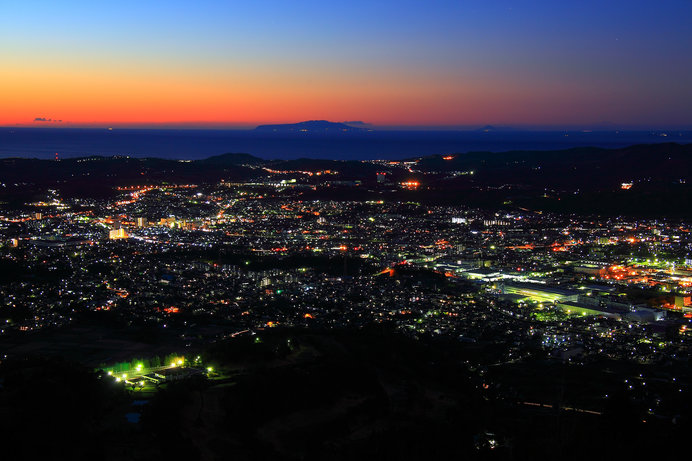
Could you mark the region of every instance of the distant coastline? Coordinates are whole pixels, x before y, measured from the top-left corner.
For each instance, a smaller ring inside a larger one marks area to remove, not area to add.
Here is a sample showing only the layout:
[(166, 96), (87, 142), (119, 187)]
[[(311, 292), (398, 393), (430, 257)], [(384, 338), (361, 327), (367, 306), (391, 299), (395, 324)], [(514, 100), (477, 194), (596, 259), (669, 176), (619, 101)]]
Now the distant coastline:
[(649, 144), (671, 142), (682, 144), (692, 143), (692, 131), (532, 131), (510, 130), (436, 131), (406, 131), (368, 130), (305, 132), (250, 130), (208, 130), (116, 129), (112, 130), (84, 128), (20, 128), (0, 127), (0, 158), (14, 157), (52, 159), (56, 153), (62, 158), (82, 157), (93, 155), (113, 156), (154, 157), (173, 159), (201, 159), (227, 152), (243, 152), (267, 159), (321, 158), (339, 160), (357, 160), (378, 159), (393, 160), (418, 156), (475, 151), (501, 152), (515, 150), (553, 150), (580, 147), (618, 148), (636, 144)]

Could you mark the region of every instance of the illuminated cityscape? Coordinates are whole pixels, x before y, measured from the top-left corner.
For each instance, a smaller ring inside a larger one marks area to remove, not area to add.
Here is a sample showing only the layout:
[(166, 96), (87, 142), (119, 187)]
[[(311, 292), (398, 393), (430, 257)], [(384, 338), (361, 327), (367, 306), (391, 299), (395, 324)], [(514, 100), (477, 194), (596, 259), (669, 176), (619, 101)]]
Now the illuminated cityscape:
[[(30, 272), (43, 272), (63, 278), (58, 286), (45, 280), (25, 281), (1, 294), (8, 306), (22, 305), (33, 313), (24, 320), (7, 322), (3, 334), (69, 324), (76, 312), (112, 310), (129, 319), (158, 324), (176, 322), (174, 314), (227, 321), (250, 330), (280, 325), (297, 326), (392, 322), (405, 334), (459, 335), (467, 329), (464, 311), (481, 302), (505, 323), (518, 319), (532, 320), (531, 335), (552, 332), (558, 319), (562, 330), (574, 322), (600, 324), (606, 319), (616, 320), (621, 337), (654, 342), (672, 328), (684, 337), (692, 314), (692, 270), (690, 229), (684, 222), (662, 220), (598, 219), (538, 212), (496, 212), (457, 206), (424, 205), (413, 202), (302, 200), (302, 189), (332, 188), (331, 179), (303, 185), (298, 179), (313, 173), (297, 172), (295, 178), (260, 182), (121, 187), (113, 200), (62, 199), (56, 191), (50, 191), (43, 201), (28, 205), (42, 212), (9, 212), (1, 216), (4, 258)], [(588, 339), (580, 334), (545, 352), (553, 354), (595, 340), (600, 354), (605, 346), (594, 333)], [(401, 274), (419, 274), (436, 282), (401, 286)], [(646, 356), (667, 352), (653, 346)], [(335, 316), (335, 305), (349, 305)]]
[[(48, 188), (40, 198), (14, 210), (6, 208), (0, 218), (3, 282), (0, 286), (4, 320), (0, 333), (5, 361), (36, 352), (65, 356), (105, 373), (104, 377), (147, 400), (163, 386), (202, 378), (212, 383), (237, 382), (240, 364), (219, 359), (217, 345), (285, 341), (281, 355), (302, 362), (300, 350), (317, 347), (306, 334), (336, 334), (380, 328), (414, 342), (455, 345), (474, 390), (513, 411), (545, 412), (549, 420), (554, 411), (594, 418), (607, 414), (611, 392), (634, 391), (640, 420), (676, 421), (679, 398), (688, 399), (688, 374), (679, 370), (688, 359), (692, 322), (692, 236), (685, 220), (593, 216), (515, 209), (494, 210), (458, 205), (429, 204), (397, 198), (397, 194), (423, 192), (425, 179), (418, 162), (363, 162), (377, 172), (360, 180), (342, 179), (338, 170), (292, 170), (253, 166), (264, 173), (247, 180), (117, 186), (108, 198), (63, 197), (58, 190)], [(503, 373), (557, 366), (593, 374), (599, 395), (574, 389), (557, 399), (535, 392), (547, 384), (537, 377), (524, 383)], [(511, 447), (506, 434), (488, 436), (480, 431), (475, 453)], [(608, 364), (628, 364), (617, 385), (597, 370)], [(361, 188), (388, 199), (349, 199)], [(341, 199), (313, 198), (338, 188)], [(655, 382), (655, 392), (643, 388), (649, 378)]]
[[(631, 167), (594, 181), (592, 169), (564, 176), (559, 171), (581, 169), (588, 156), (551, 165), (553, 156), (564, 158), (564, 152), (444, 155), (395, 161), (269, 160), (234, 153), (197, 161), (95, 157), (55, 161), (6, 159), (2, 187), (8, 190), (0, 218), (0, 342), (3, 362), (11, 367), (28, 357), (58, 357), (89, 368), (107, 392), (126, 392), (116, 407), (122, 423), (141, 438), (161, 437), (160, 420), (171, 410), (192, 411), (166, 396), (173, 392), (201, 392), (204, 400), (221, 398), (254, 403), (236, 410), (198, 407), (205, 433), (243, 447), (252, 439), (275, 454), (290, 440), (298, 440), (322, 418), (363, 420), (324, 434), (331, 442), (364, 431), (373, 442), (347, 442), (350, 447), (390, 445), (378, 435), (404, 430), (388, 419), (400, 414), (418, 432), (425, 420), (424, 440), (437, 440), (432, 433), (447, 434), (442, 452), (505, 459), (513, 449), (530, 456), (555, 449), (555, 417), (583, 430), (599, 431), (612, 420), (636, 425), (630, 434), (675, 434), (686, 427), (692, 318), (692, 244), (688, 209), (681, 214), (659, 185), (673, 174), (672, 198), (688, 195), (687, 180), (676, 165), (689, 157), (689, 146), (665, 144), (599, 151), (603, 164), (628, 154)], [(220, 429), (237, 413), (248, 419), (258, 407), (269, 416), (225, 433)], [(337, 453), (327, 446), (306, 441), (284, 453)], [(473, 441), (457, 447), (447, 436), (462, 424)], [(176, 441), (192, 451), (208, 449), (200, 434)], [(613, 206), (637, 206), (639, 216), (606, 212)], [(531, 417), (532, 433), (521, 433), (510, 422)], [(655, 152), (663, 152), (656, 167), (634, 171)], [(278, 435), (272, 418), (290, 418), (286, 435)], [(299, 393), (312, 389), (287, 410), (285, 392)], [(192, 428), (181, 412), (171, 434)], [(528, 173), (508, 184), (508, 167)], [(580, 433), (559, 426), (566, 440), (576, 440)], [(601, 214), (571, 211), (600, 206)], [(407, 379), (410, 366), (423, 374)], [(497, 411), (487, 422), (476, 415)], [(608, 443), (598, 449), (611, 450), (621, 445)], [(389, 377), (372, 378), (370, 369)], [(418, 416), (417, 404), (428, 408)]]

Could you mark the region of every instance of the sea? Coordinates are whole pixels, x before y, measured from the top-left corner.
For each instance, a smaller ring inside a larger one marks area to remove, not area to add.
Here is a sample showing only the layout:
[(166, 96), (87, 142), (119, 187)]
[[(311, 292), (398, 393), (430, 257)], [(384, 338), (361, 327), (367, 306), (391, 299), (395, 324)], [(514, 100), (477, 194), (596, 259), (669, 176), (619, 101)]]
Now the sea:
[(227, 153), (246, 153), (266, 159), (318, 158), (340, 160), (367, 160), (372, 159), (395, 160), (429, 155), (474, 152), (500, 152), (518, 150), (555, 150), (589, 146), (608, 148), (617, 148), (631, 145), (673, 142), (683, 144), (692, 143), (692, 131), (521, 131), (517, 130), (479, 131), (409, 131), (379, 130), (331, 134), (313, 133), (278, 133), (247, 130), (55, 128), (24, 128), (2, 127), (0, 131), (0, 158), (16, 157), (45, 159), (82, 157), (101, 156), (155, 157), (182, 160), (194, 160)]

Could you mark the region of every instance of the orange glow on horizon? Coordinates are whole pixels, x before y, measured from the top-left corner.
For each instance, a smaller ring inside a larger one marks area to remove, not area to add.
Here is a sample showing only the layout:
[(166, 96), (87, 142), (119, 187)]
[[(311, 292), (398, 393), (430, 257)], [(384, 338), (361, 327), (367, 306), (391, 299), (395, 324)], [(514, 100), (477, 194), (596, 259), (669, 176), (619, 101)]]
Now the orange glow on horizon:
[[(0, 82), (3, 110), (0, 114), (0, 126), (83, 126), (104, 127), (176, 125), (249, 127), (267, 123), (291, 123), (304, 120), (365, 120), (376, 125), (420, 126), (429, 125), (468, 125), (518, 120), (530, 123), (555, 116), (557, 94), (537, 95), (537, 89), (517, 84), (498, 86), (493, 79), (444, 77), (414, 73), (404, 76), (385, 70), (373, 73), (365, 69), (339, 69), (299, 68), (278, 69), (265, 64), (252, 69), (246, 64), (235, 69), (179, 68), (170, 64), (133, 62), (118, 64), (108, 62), (67, 60), (63, 63), (46, 56), (44, 61), (30, 63), (9, 59), (0, 73)], [(61, 121), (57, 122), (34, 122), (37, 117)], [(577, 90), (569, 99), (579, 99)], [(526, 107), (533, 107), (531, 115), (526, 113)]]

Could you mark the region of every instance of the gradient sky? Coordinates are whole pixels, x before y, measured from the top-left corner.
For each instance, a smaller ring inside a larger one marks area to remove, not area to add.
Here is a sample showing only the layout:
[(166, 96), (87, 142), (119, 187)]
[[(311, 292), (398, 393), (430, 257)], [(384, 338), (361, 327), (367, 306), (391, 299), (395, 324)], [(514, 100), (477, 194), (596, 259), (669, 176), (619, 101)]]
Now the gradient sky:
[[(315, 119), (361, 120), (381, 126), (468, 126), (489, 124), (519, 126), (584, 126), (607, 121), (625, 127), (692, 127), (692, 0), (640, 1), (636, 0), (436, 1), (229, 1), (55, 1), (5, 0), (0, 8), (0, 125), (59, 126), (179, 126), (234, 127)], [(61, 120), (40, 123), (35, 118)]]

